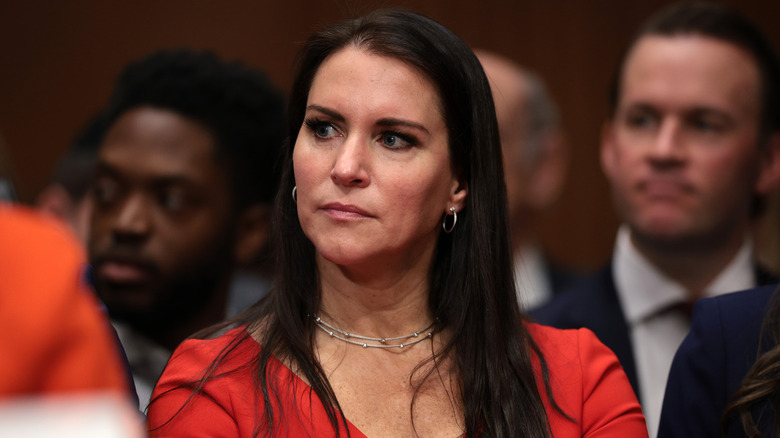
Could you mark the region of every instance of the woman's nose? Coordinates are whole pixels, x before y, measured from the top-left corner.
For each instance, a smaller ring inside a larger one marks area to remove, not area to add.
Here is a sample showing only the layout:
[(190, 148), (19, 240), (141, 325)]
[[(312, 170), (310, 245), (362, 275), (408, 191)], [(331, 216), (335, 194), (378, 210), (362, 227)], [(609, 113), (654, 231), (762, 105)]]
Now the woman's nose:
[(331, 173), (331, 178), (335, 183), (346, 187), (351, 186), (363, 187), (369, 184), (370, 180), (368, 161), (370, 152), (364, 142), (353, 136), (353, 138), (348, 138), (337, 148), (333, 166)]

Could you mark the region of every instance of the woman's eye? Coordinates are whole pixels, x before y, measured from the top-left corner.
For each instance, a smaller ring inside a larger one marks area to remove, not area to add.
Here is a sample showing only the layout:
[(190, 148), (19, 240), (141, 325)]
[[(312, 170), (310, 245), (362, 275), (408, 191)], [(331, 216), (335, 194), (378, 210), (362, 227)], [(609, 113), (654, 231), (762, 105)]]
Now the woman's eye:
[(325, 139), (334, 137), (339, 133), (336, 129), (331, 123), (315, 120), (306, 120), (304, 123), (313, 133), (316, 137)]
[(406, 148), (415, 145), (415, 143), (412, 139), (400, 134), (392, 132), (388, 132), (382, 134), (381, 140), (384, 145), (390, 148), (397, 149)]
[(316, 127), (315, 134), (320, 137), (327, 138), (333, 136), (335, 132), (335, 130), (333, 126), (328, 124), (323, 124)]

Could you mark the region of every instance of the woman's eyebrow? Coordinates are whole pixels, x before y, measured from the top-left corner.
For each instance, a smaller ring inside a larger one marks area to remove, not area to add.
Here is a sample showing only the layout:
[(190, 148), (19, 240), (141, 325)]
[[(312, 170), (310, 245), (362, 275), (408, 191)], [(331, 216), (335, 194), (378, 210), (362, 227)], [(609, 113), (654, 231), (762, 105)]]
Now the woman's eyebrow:
[(413, 122), (401, 119), (389, 118), (383, 118), (378, 121), (376, 125), (383, 126), (405, 126), (415, 128), (425, 132), (429, 134), (429, 132), (423, 125)]
[[(405, 126), (417, 129), (429, 134), (430, 132), (421, 124), (402, 119), (392, 118), (383, 118), (376, 122), (378, 126)], [(336, 111), (329, 108), (314, 104), (306, 106), (307, 111), (312, 110), (320, 112), (338, 121), (345, 121), (345, 117)]]
[(306, 108), (307, 111), (314, 110), (325, 114), (339, 121), (345, 121), (345, 117), (338, 112), (328, 108), (317, 105), (308, 105)]

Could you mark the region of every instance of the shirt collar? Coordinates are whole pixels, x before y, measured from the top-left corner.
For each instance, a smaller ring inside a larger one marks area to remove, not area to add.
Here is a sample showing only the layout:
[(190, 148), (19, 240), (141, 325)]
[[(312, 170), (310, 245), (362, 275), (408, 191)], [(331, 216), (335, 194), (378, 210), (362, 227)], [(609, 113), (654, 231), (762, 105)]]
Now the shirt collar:
[[(629, 324), (635, 324), (651, 316), (668, 307), (688, 301), (688, 292), (679, 284), (660, 271), (636, 249), (630, 238), (630, 229), (623, 224), (618, 231), (612, 264), (615, 284), (623, 312)], [(756, 283), (752, 255), (753, 246), (750, 238), (746, 236), (745, 240), (738, 252), (729, 263), (705, 289), (706, 297), (754, 287)]]
[(547, 301), (552, 294), (550, 281), (548, 278), (543, 255), (537, 246), (532, 244), (527, 244), (514, 254), (514, 261), (515, 283), (519, 302), (523, 309), (529, 309), (537, 307)]
[(142, 335), (127, 324), (113, 321), (115, 329), (125, 351), (130, 367), (135, 378), (142, 377), (152, 382), (152, 385), (162, 373), (172, 352)]

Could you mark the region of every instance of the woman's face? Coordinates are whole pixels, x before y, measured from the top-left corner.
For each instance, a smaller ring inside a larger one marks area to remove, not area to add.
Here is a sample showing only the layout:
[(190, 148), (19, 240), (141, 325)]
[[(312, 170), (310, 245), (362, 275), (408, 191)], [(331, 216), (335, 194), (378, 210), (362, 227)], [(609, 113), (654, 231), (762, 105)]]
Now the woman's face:
[(303, 231), (315, 246), (319, 255), (330, 262), (343, 266), (408, 267), (429, 263), (441, 228), (442, 214), (452, 206), (461, 211), (467, 190), (459, 184), (451, 169), (448, 147), (447, 127), (443, 118), (438, 93), (430, 80), (415, 68), (397, 59), (371, 54), (352, 45), (329, 56), (320, 67), (314, 78), (309, 92), (304, 122), (299, 131), (293, 154), (298, 214)]

